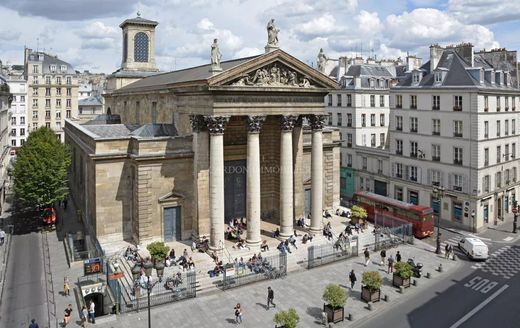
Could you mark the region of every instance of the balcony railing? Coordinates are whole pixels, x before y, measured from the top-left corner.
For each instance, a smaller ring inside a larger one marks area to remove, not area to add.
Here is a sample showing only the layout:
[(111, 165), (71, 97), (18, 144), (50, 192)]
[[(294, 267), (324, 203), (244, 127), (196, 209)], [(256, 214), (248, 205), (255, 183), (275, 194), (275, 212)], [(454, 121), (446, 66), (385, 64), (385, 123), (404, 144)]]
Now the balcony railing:
[(440, 110), (440, 106), (432, 106), (432, 110)]
[(440, 156), (432, 156), (432, 161), (440, 162)]
[(453, 111), (462, 111), (462, 106), (454, 106), (453, 109)]
[(462, 187), (460, 186), (453, 186), (453, 190), (456, 191), (462, 192), (460, 191), (462, 191)]
[(461, 160), (454, 159), (453, 163), (456, 165), (463, 165), (463, 161)]
[(402, 155), (403, 154), (402, 150), (396, 150), (396, 154), (398, 155)]
[(410, 109), (417, 109), (417, 105), (410, 105)]
[(484, 112), (488, 112), (488, 107), (485, 107), (484, 110)]
[(410, 131), (411, 132), (417, 133), (418, 131), (418, 129), (416, 128), (411, 128)]
[(454, 132), (453, 136), (456, 137), (463, 137), (463, 134), (459, 132)]
[(402, 126), (396, 126), (396, 130), (398, 131), (402, 131)]
[(433, 130), (432, 135), (440, 135), (440, 131), (434, 131)]
[(396, 106), (394, 107), (401, 109), (402, 108), (402, 104), (396, 104)]
[(418, 153), (416, 152), (410, 152), (410, 157), (417, 158), (418, 157)]

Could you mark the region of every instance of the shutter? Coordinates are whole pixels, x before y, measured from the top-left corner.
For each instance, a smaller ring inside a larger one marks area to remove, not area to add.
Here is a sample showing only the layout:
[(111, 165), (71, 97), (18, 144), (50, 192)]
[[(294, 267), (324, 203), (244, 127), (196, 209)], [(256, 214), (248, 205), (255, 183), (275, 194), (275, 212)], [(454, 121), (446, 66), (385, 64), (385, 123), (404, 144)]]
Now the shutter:
[(422, 169), (421, 167), (417, 167), (417, 181), (418, 183), (422, 183), (423, 178), (422, 175)]
[(432, 185), (432, 169), (428, 169), (427, 172), (427, 179), (428, 185)]
[(448, 175), (448, 187), (450, 190), (453, 189), (453, 175), (454, 174), (450, 173)]
[(467, 190), (469, 189), (468, 186), (468, 179), (466, 175), (463, 175), (462, 178), (463, 180), (462, 189), (463, 187), (462, 191), (466, 193), (470, 192)]
[(393, 178), (394, 177), (396, 176), (396, 163), (391, 163), (392, 165), (391, 170), (392, 170), (391, 174)]
[(405, 166), (405, 176), (406, 180), (409, 180), (410, 177), (409, 172), (409, 166)]
[(444, 186), (445, 184), (444, 177), (444, 173), (443, 171), (439, 171), (440, 175), (439, 178), (439, 182), (440, 186)]

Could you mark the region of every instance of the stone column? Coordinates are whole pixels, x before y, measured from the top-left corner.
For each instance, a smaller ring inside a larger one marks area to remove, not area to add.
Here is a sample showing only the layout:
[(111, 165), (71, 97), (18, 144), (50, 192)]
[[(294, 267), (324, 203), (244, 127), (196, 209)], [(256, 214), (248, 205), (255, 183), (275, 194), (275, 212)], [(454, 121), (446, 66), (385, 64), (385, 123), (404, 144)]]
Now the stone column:
[(281, 123), (280, 163), (280, 235), (283, 237), (287, 237), (293, 234), (294, 209), (293, 196), (293, 158), (292, 131), (298, 117), (291, 115), (287, 116), (282, 116)]
[(223, 136), (225, 128), (229, 120), (229, 117), (207, 116), (205, 118), (210, 135), (210, 166), (209, 181), (210, 191), (209, 195), (210, 211), (210, 249), (215, 250), (222, 250), (224, 243), (224, 151)]
[(261, 220), (260, 216), (261, 210), (261, 189), (260, 166), (260, 147), (259, 140), (261, 128), (265, 120), (265, 116), (248, 116), (248, 122), (247, 153), (247, 237), (246, 241), (251, 246), (257, 246), (261, 241), (260, 233), (261, 229)]
[(199, 239), (203, 236), (209, 237), (210, 230), (209, 207), (209, 136), (206, 123), (203, 115), (189, 115), (193, 133), (193, 145), (192, 147), (194, 155), (193, 162), (193, 188), (194, 196), (192, 220), (192, 238)]
[(313, 231), (321, 231), (322, 227), (321, 224), (323, 213), (323, 149), (322, 130), (324, 125), (325, 115), (314, 115), (310, 117), (310, 123), (312, 130), (311, 168), (311, 225), (310, 229)]

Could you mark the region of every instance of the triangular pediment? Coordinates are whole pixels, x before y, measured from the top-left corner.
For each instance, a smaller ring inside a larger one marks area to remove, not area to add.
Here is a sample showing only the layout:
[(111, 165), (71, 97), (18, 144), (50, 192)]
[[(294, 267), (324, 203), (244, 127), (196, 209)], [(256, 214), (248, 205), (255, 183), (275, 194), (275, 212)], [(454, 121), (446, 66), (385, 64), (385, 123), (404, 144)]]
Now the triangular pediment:
[(220, 73), (208, 79), (209, 86), (225, 86), (273, 88), (301, 88), (336, 89), (340, 86), (333, 80), (301, 61), (281, 50), (277, 50), (254, 58), (248, 61)]
[(184, 195), (181, 194), (173, 191), (172, 191), (164, 195), (158, 199), (158, 202), (161, 203), (179, 201), (183, 199), (184, 199)]

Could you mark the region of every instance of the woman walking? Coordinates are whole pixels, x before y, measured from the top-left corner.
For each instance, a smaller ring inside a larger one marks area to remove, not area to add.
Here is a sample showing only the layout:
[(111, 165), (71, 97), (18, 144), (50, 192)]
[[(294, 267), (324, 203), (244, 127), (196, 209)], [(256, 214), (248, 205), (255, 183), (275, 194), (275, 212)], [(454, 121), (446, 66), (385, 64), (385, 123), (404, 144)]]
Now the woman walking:
[(63, 290), (64, 296), (70, 296), (70, 288), (69, 281), (67, 276), (65, 276), (64, 279), (64, 292)]
[(240, 303), (237, 303), (235, 307), (234, 306), (235, 314), (235, 320), (236, 324), (238, 324), (242, 323), (242, 311)]
[(82, 327), (86, 327), (88, 319), (88, 311), (86, 306), (84, 304), (81, 311), (81, 325)]

